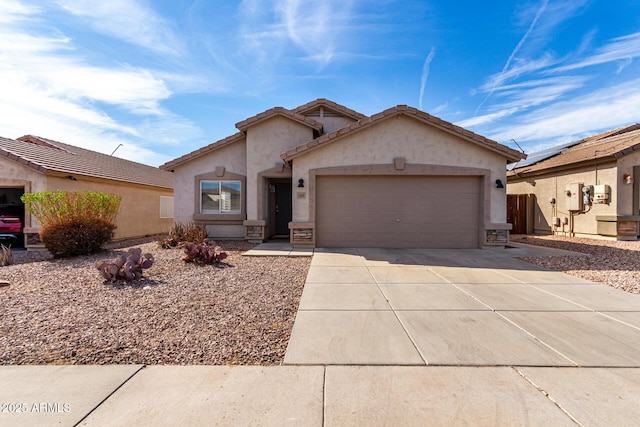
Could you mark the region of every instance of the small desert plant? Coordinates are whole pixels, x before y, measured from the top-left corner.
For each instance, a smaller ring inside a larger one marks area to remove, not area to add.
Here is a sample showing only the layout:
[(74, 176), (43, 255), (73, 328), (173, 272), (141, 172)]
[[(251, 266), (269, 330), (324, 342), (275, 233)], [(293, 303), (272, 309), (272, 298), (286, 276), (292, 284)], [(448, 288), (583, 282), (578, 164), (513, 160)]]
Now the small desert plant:
[(120, 207), (121, 197), (114, 195), (91, 191), (79, 192), (71, 192), (58, 190), (24, 194), (21, 198), (29, 212), (37, 219), (41, 227), (40, 238), (47, 249), (56, 257), (65, 257), (95, 253), (101, 249), (102, 245), (110, 241), (116, 228), (115, 219)]
[(119, 255), (113, 262), (101, 261), (96, 263), (95, 266), (99, 271), (101, 275), (105, 280), (113, 283), (119, 280), (129, 282), (142, 278), (143, 270), (149, 268), (153, 265), (154, 259), (152, 255), (148, 253), (143, 255), (140, 248), (130, 248), (126, 254)]
[(182, 246), (185, 242), (200, 243), (207, 239), (207, 232), (205, 227), (190, 221), (188, 224), (176, 223), (173, 225), (167, 236), (162, 237), (158, 239), (158, 243), (162, 248), (167, 249)]
[(192, 262), (202, 264), (218, 264), (222, 261), (227, 258), (227, 253), (225, 252), (213, 242), (209, 242), (208, 240), (204, 240), (204, 242), (198, 244), (190, 242), (186, 242), (184, 245), (184, 252), (186, 256), (182, 259), (186, 262)]
[(184, 237), (184, 241), (194, 243), (200, 243), (204, 242), (207, 238), (207, 231), (205, 227), (196, 223), (190, 222), (185, 226)]
[(8, 247), (3, 244), (1, 244), (1, 249), (2, 253), (0, 255), (0, 264), (1, 266), (5, 266), (14, 264), (14, 257), (13, 253), (10, 248), (10, 246)]

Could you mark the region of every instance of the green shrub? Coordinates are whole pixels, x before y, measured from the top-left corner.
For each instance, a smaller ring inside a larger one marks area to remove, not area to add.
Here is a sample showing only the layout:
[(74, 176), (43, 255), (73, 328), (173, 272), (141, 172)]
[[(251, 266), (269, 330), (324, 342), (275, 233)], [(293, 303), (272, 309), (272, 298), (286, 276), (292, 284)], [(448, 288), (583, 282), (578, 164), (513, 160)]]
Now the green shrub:
[(28, 211), (38, 220), (41, 228), (40, 233), (41, 240), (47, 249), (56, 257), (67, 257), (94, 253), (100, 250), (102, 246), (113, 238), (113, 233), (116, 228), (115, 221), (121, 202), (120, 196), (91, 191), (79, 192), (55, 191), (47, 191), (38, 193), (28, 193), (21, 197)]
[(197, 243), (201, 243), (207, 239), (207, 233), (206, 228), (193, 222), (189, 222), (188, 224), (174, 223), (168, 235), (158, 238), (158, 244), (165, 249), (183, 246), (186, 242)]

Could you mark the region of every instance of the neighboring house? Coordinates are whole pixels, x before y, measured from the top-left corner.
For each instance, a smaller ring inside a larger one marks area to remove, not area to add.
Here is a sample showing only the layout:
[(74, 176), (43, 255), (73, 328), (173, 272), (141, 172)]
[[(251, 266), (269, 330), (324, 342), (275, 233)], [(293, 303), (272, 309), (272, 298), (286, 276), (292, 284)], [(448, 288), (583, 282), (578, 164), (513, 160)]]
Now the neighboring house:
[(39, 137), (28, 135), (15, 140), (0, 137), (0, 215), (5, 212), (20, 215), (24, 225), (25, 243), (28, 248), (42, 248), (38, 233), (39, 227), (36, 221), (25, 210), (20, 198), (21, 194), (49, 190), (83, 191), (87, 190), (104, 192), (122, 196), (120, 211), (116, 220), (117, 224), (114, 239), (122, 239), (156, 234), (168, 231), (173, 223), (173, 174), (160, 169)]
[(640, 210), (640, 124), (634, 124), (530, 155), (528, 159), (508, 166), (507, 184), (509, 219), (515, 224), (512, 233), (527, 233), (552, 234), (568, 236), (604, 236), (621, 240), (636, 239), (639, 234), (638, 225)]
[(175, 173), (175, 217), (178, 222), (194, 221), (206, 225), (210, 238), (242, 238), (252, 241), (262, 241), (274, 237), (286, 237), (295, 246), (342, 247), (399, 247), (474, 248), (507, 243), (510, 225), (506, 223), (505, 188), (497, 188), (496, 181), (506, 182), (505, 165), (527, 156), (505, 146), (413, 108), (400, 105), (369, 117), (326, 99), (318, 99), (294, 109), (275, 107), (236, 124), (240, 132), (169, 162), (160, 167)]

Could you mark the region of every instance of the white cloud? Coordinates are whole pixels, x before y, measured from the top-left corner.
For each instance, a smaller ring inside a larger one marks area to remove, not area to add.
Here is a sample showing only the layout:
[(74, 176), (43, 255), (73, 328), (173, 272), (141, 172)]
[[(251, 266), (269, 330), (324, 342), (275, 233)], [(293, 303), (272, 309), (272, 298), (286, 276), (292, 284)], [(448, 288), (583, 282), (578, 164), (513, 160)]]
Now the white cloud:
[(544, 12), (548, 4), (548, 0), (542, 0), (542, 4), (537, 11), (527, 30), (516, 46), (512, 51), (501, 71), (493, 80), (489, 86), (487, 91), (488, 93), (484, 100), (477, 106), (475, 114), (476, 114), (492, 95), (496, 87), (506, 79), (506, 75), (513, 60), (533, 30), (540, 17)]
[(161, 114), (160, 101), (169, 97), (171, 93), (163, 81), (154, 77), (152, 73), (147, 70), (122, 68), (118, 69), (108, 69), (71, 63), (64, 61), (59, 64), (53, 64), (57, 61), (52, 59), (49, 63), (53, 66), (44, 74), (37, 76), (41, 82), (47, 82), (52, 94), (73, 99), (89, 99), (95, 101), (108, 103), (141, 114)]
[(565, 95), (580, 88), (584, 87), (589, 78), (584, 76), (562, 76), (557, 78), (533, 80), (521, 83), (501, 87), (498, 97), (507, 99), (507, 101), (493, 106), (492, 109), (517, 108), (521, 111), (560, 99)]
[(57, 3), (67, 11), (72, 14), (87, 20), (94, 29), (105, 34), (160, 53), (176, 56), (182, 56), (184, 48), (183, 44), (173, 30), (170, 23), (155, 12), (149, 5), (142, 1), (130, 0), (89, 1), (83, 0), (58, 0)]
[(245, 49), (259, 56), (262, 61), (273, 61), (279, 58), (285, 50), (288, 43), (292, 43), (305, 54), (303, 59), (309, 59), (321, 65), (325, 65), (331, 62), (339, 52), (338, 47), (344, 45), (343, 32), (352, 25), (351, 0), (328, 0), (320, 2), (306, 2), (299, 0), (274, 0), (270, 1), (256, 0), (243, 0), (240, 7), (241, 15), (243, 20), (240, 30)]
[(503, 109), (500, 111), (494, 113), (477, 116), (457, 122), (455, 124), (464, 128), (468, 128), (476, 126), (484, 125), (509, 116), (517, 112), (517, 108), (510, 109)]
[[(168, 86), (167, 75), (149, 69), (113, 63), (107, 65), (92, 63), (80, 53), (73, 39), (58, 30), (47, 21), (45, 8), (32, 7), (5, 0), (0, 0), (0, 70), (0, 128), (4, 137), (14, 138), (27, 134), (34, 134), (109, 154), (120, 142), (128, 148), (118, 150), (118, 155), (132, 155), (134, 160), (157, 164), (167, 161), (167, 156), (155, 153), (151, 144), (179, 144), (181, 138), (200, 137), (200, 131), (192, 122), (168, 111), (161, 104), (173, 94)], [(183, 81), (191, 79), (188, 75)]]
[(635, 33), (613, 39), (606, 45), (596, 50), (594, 54), (586, 57), (575, 63), (558, 67), (552, 70), (554, 72), (564, 72), (572, 70), (584, 68), (609, 62), (624, 61), (628, 61), (636, 57), (640, 56), (640, 32)]
[(522, 76), (536, 72), (554, 65), (557, 62), (550, 54), (546, 53), (541, 57), (533, 60), (526, 60), (522, 59), (516, 61), (516, 65), (510, 69), (494, 75), (490, 76), (487, 82), (479, 88), (483, 92), (487, 92), (491, 94), (496, 91), (499, 91), (506, 82)]
[(444, 111), (448, 108), (448, 102), (446, 102), (444, 103), (439, 105), (432, 110), (434, 114), (438, 114)]
[(551, 140), (571, 141), (573, 135), (582, 135), (586, 133), (594, 133), (603, 129), (612, 129), (625, 124), (637, 122), (640, 109), (640, 94), (637, 90), (640, 84), (640, 78), (613, 86), (600, 89), (581, 96), (577, 96), (569, 101), (565, 101), (520, 117), (506, 126), (495, 130), (491, 137), (499, 141), (505, 141), (515, 138), (519, 143), (544, 144)]
[(496, 88), (494, 97), (502, 102), (491, 104), (490, 113), (463, 120), (458, 124), (465, 127), (488, 125), (510, 116), (525, 112), (533, 108), (559, 100), (565, 95), (583, 87), (590, 78), (583, 76), (561, 76), (550, 78), (543, 78), (506, 85)]
[(28, 19), (29, 16), (36, 13), (41, 9), (35, 6), (27, 5), (22, 2), (14, 0), (0, 0), (0, 23), (5, 23), (12, 22), (17, 20), (21, 20)]

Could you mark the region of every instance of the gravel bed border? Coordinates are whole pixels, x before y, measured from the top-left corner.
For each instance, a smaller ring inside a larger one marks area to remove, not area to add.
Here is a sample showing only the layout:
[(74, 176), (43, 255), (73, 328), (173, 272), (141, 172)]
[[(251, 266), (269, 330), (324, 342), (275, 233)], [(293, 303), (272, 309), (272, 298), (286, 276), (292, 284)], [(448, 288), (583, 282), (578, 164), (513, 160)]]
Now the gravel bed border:
[[(244, 241), (221, 241), (217, 242), (229, 255), (222, 268), (184, 263), (182, 249), (160, 249), (157, 243), (148, 241), (118, 242), (99, 254), (65, 259), (53, 259), (47, 251), (15, 252), (16, 264), (0, 268), (0, 280), (11, 282), (10, 286), (0, 288), (0, 364), (206, 364), (210, 365), (243, 364), (277, 365), (282, 363), (296, 314), (310, 262), (310, 257), (244, 257), (241, 253), (255, 246)], [(139, 247), (155, 256), (155, 263), (138, 283), (130, 284), (110, 284), (103, 281), (94, 266), (97, 260), (113, 260), (117, 254), (125, 252), (130, 247)]]
[(520, 257), (524, 261), (546, 268), (557, 271), (561, 271), (571, 275), (599, 283), (634, 294), (640, 294), (640, 241), (624, 241), (543, 235), (511, 235), (510, 240), (514, 242), (567, 250), (587, 254), (587, 256), (554, 256)]

